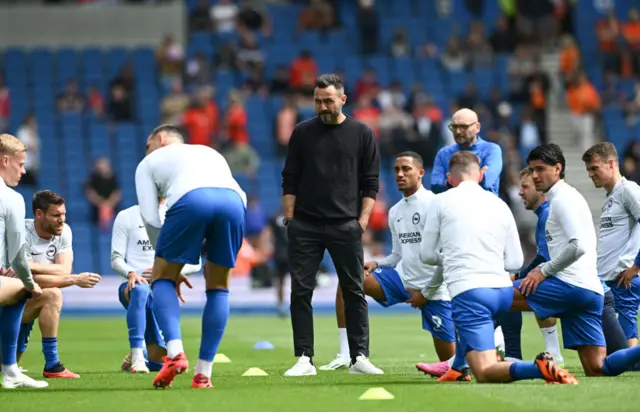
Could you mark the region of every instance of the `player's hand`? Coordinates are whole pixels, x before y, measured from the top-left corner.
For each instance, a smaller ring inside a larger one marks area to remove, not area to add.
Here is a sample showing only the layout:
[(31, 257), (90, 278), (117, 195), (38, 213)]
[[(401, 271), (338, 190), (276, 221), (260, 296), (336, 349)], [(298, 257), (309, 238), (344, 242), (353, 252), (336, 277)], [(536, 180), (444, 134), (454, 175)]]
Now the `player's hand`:
[(31, 290), (27, 289), (31, 294), (31, 299), (36, 298), (42, 295), (42, 290), (38, 284), (34, 282), (33, 290), (32, 288)]
[(362, 232), (364, 233), (366, 230), (368, 225), (368, 221), (363, 219), (359, 219), (358, 222), (359, 225)]
[(99, 274), (87, 272), (83, 272), (75, 276), (74, 281), (76, 286), (83, 288), (92, 288), (102, 280)]
[(143, 272), (142, 277), (144, 279), (148, 282), (150, 282), (152, 278), (152, 268), (148, 268)]
[(368, 261), (370, 262), (365, 262), (364, 267), (365, 272), (370, 272), (378, 268), (378, 263), (375, 261)]
[(417, 308), (421, 308), (425, 303), (426, 305), (427, 300), (421, 292), (422, 291), (411, 289), (406, 289), (406, 290), (411, 296), (410, 298), (406, 300), (406, 304), (407, 303), (411, 304), (412, 307)]
[(188, 279), (185, 275), (180, 275), (176, 281), (176, 290), (178, 297), (182, 303), (186, 302), (183, 295), (182, 294), (180, 286), (183, 282), (189, 289), (192, 289), (192, 285), (190, 283)]
[(617, 285), (618, 289), (624, 283), (625, 289), (629, 289), (632, 285), (631, 284), (632, 280), (637, 276), (639, 271), (640, 273), (640, 268), (635, 265), (633, 265), (622, 272), (621, 272), (617, 279)]
[(5, 270), (4, 268), (0, 267), (0, 276), (14, 278), (16, 277), (16, 274), (11, 267)]
[(539, 284), (546, 279), (542, 273), (540, 268), (537, 267), (530, 271), (520, 285), (519, 290), (524, 296), (528, 296), (530, 293), (534, 295), (536, 291)]
[(140, 284), (144, 283), (147, 284), (149, 283), (135, 272), (129, 272), (128, 277), (128, 283), (126, 288), (125, 289), (125, 293), (129, 293), (132, 289), (134, 289), (136, 284)]
[(515, 282), (516, 278), (516, 274), (511, 274), (509, 275), (512, 282)]

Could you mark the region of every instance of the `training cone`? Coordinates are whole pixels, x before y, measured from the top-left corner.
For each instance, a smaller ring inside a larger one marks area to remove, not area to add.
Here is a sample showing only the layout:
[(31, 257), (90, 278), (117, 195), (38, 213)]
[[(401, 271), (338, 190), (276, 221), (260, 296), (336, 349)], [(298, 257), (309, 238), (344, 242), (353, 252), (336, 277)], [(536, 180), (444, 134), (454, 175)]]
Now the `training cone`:
[(268, 341), (259, 341), (261, 342), (257, 342), (253, 347), (253, 349), (258, 350), (271, 350), (275, 348), (275, 346), (271, 343)]
[(256, 367), (252, 367), (245, 371), (242, 376), (246, 376), (250, 377), (255, 376), (268, 376), (268, 374), (264, 371), (261, 369)]
[(389, 400), (394, 399), (393, 395), (382, 387), (375, 387), (367, 390), (364, 394), (360, 396), (359, 400)]
[(229, 363), (232, 361), (227, 356), (221, 353), (219, 353), (215, 355), (214, 360), (214, 364), (225, 363)]

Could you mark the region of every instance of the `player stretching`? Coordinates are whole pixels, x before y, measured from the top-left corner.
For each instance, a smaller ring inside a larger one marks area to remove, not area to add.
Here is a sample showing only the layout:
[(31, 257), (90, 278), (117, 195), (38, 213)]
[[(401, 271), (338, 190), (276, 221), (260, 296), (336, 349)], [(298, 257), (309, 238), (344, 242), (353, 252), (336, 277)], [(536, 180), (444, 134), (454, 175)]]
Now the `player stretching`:
[[(537, 378), (562, 383), (573, 377), (558, 368), (543, 354), (538, 355), (535, 362), (498, 362), (495, 355), (494, 332), (494, 322), (501, 315), (510, 310), (514, 293), (508, 271), (514, 271), (522, 267), (523, 257), (515, 222), (511, 211), (505, 203), (497, 197), (484, 191), (479, 184), (483, 177), (479, 160), (473, 153), (460, 152), (453, 155), (449, 164), (450, 172), (449, 181), (454, 188), (436, 197), (429, 207), (420, 257), (425, 264), (443, 265), (443, 271), (438, 271), (424, 292), (427, 297), (433, 296), (444, 281), (452, 298), (453, 320), (459, 336), (456, 359), (465, 357), (473, 374), (479, 383), (502, 382)], [(463, 371), (456, 371), (455, 366), (445, 376), (457, 373), (459, 380), (466, 380)], [(555, 373), (548, 373), (552, 366)]]
[(0, 134), (0, 262), (4, 264), (9, 263), (15, 270), (20, 280), (11, 278), (0, 278), (0, 341), (2, 357), (2, 387), (6, 389), (23, 388), (43, 388), (48, 386), (47, 382), (37, 381), (25, 375), (19, 368), (17, 364), (17, 345), (21, 319), (26, 300), (30, 292), (32, 298), (37, 298), (42, 294), (42, 290), (35, 282), (26, 256), (25, 229), (25, 204), (22, 196), (10, 188), (16, 186), (25, 172), (26, 146), (15, 137), (7, 134)]
[[(546, 226), (546, 235), (551, 261), (542, 264), (530, 272), (525, 279), (514, 282), (514, 310), (532, 309), (539, 318), (558, 317), (562, 322), (563, 343), (566, 349), (577, 349), (586, 376), (616, 376), (630, 369), (640, 361), (640, 346), (619, 350), (607, 357), (605, 338), (603, 333), (602, 316), (604, 300), (604, 291), (598, 275), (597, 265), (596, 236), (591, 213), (586, 201), (580, 193), (564, 181), (565, 161), (561, 148), (554, 144), (544, 144), (531, 151), (527, 159), (536, 189), (545, 193), (550, 202), (550, 210)], [(570, 383), (573, 379), (554, 373), (564, 383)], [(542, 359), (544, 363), (552, 363), (549, 358)], [(545, 366), (546, 374), (554, 370)]]
[[(126, 319), (131, 351), (125, 358), (121, 369), (133, 373), (147, 373), (151, 370), (160, 371), (162, 364), (162, 359), (166, 354), (166, 347), (153, 311), (153, 302), (150, 288), (148, 283), (151, 279), (151, 269), (154, 258), (154, 250), (150, 243), (140, 212), (139, 206), (135, 205), (118, 213), (115, 219), (112, 232), (111, 253), (111, 265), (114, 271), (122, 276), (125, 280), (120, 286), (118, 292), (120, 302), (127, 311)], [(181, 273), (187, 276), (200, 270), (201, 264), (196, 265), (185, 265)], [(165, 202), (160, 198), (160, 220), (164, 221), (166, 210)], [(145, 355), (145, 343), (148, 356), (148, 361)]]
[[(390, 209), (388, 220), (393, 242), (392, 253), (381, 261), (365, 262), (364, 292), (385, 307), (405, 302), (412, 297), (407, 288), (422, 290), (431, 279), (436, 267), (422, 264), (419, 259), (421, 236), (426, 220), (426, 212), (435, 195), (423, 187), (422, 180), (424, 173), (422, 157), (415, 152), (403, 152), (396, 156), (394, 170), (398, 189), (403, 193), (403, 199)], [(422, 328), (432, 333), (435, 348), (440, 360), (446, 360), (454, 355), (456, 338), (452, 320), (450, 299), (444, 284), (430, 302), (421, 301), (422, 321)], [(344, 305), (340, 288), (338, 288), (336, 303), (336, 312), (340, 334), (340, 353), (336, 359), (327, 365), (320, 367), (321, 370), (336, 370), (348, 366), (350, 361), (348, 340), (346, 334), (346, 321), (344, 313)], [(401, 262), (401, 267), (394, 269)]]
[[(175, 377), (188, 369), (188, 363), (183, 347), (180, 324), (180, 305), (177, 291), (184, 279), (180, 272), (185, 264), (198, 264), (204, 240), (207, 261), (204, 270), (207, 300), (202, 321), (202, 334), (199, 358), (192, 384), (195, 389), (212, 387), (210, 378), (213, 360), (225, 330), (229, 312), (229, 277), (242, 243), (246, 205), (246, 195), (234, 179), (227, 163), (220, 153), (207, 146), (184, 144), (184, 139), (179, 128), (169, 125), (163, 125), (156, 128), (150, 135), (147, 142), (147, 157), (137, 166), (135, 182), (140, 212), (155, 252), (152, 274), (153, 310), (166, 342), (167, 354), (162, 368), (153, 381), (155, 387), (168, 387)], [(160, 219), (158, 197), (166, 199), (168, 210), (163, 224)]]
[(640, 268), (640, 201), (640, 188), (637, 184), (622, 177), (619, 170), (618, 155), (614, 145), (604, 141), (593, 146), (585, 152), (582, 158), (595, 187), (606, 189), (607, 199), (602, 208), (597, 255), (598, 273), (613, 293), (618, 320), (624, 332), (629, 346), (635, 346), (638, 342), (637, 316), (640, 303), (640, 279), (638, 275)]
[(26, 220), (26, 232), (27, 256), (35, 281), (43, 290), (42, 295), (35, 299), (28, 299), (23, 315), (18, 345), (18, 361), (26, 350), (30, 333), (37, 318), (42, 337), (42, 350), (45, 360), (43, 376), (49, 378), (79, 378), (79, 375), (65, 368), (59, 359), (57, 335), (63, 301), (61, 288), (75, 285), (85, 288), (92, 288), (101, 280), (100, 276), (93, 273), (72, 274), (73, 255), (72, 244), (72, 231), (66, 223), (66, 210), (64, 197), (50, 191), (39, 191), (33, 195), (32, 208), (35, 218)]

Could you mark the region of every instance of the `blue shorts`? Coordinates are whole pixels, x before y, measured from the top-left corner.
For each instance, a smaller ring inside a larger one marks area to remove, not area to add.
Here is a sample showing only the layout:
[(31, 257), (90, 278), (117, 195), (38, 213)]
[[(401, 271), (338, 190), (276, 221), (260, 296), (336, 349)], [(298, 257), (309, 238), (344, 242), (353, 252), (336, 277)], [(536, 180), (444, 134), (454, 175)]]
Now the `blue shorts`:
[[(456, 336), (452, 316), (451, 302), (438, 300), (433, 301), (429, 301), (421, 308), (422, 316), (422, 325), (423, 329), (428, 331), (437, 339), (447, 342), (456, 342)], [(376, 301), (384, 307), (389, 307), (401, 303), (405, 303), (411, 296), (406, 290), (397, 271), (392, 268), (379, 268), (372, 271), (373, 276), (375, 277), (380, 285), (385, 296), (385, 301)]]
[[(565, 349), (574, 349), (580, 346), (606, 346), (602, 325), (602, 315), (604, 304), (604, 296), (593, 291), (568, 284), (553, 276), (551, 276), (539, 284), (535, 293), (525, 297), (529, 306), (541, 321), (552, 316), (561, 319), (563, 341)], [(521, 280), (514, 282), (514, 287), (519, 288)]]
[(638, 308), (640, 304), (640, 277), (635, 277), (631, 283), (631, 288), (627, 289), (622, 284), (619, 289), (616, 285), (618, 281), (610, 281), (606, 282), (610, 289), (614, 297), (615, 305), (615, 310), (618, 315), (618, 320), (624, 332), (626, 339), (638, 339), (638, 328), (637, 324)]
[[(154, 344), (165, 349), (165, 343), (161, 332), (155, 316), (153, 312), (153, 298), (150, 294), (145, 307), (146, 315), (145, 342), (147, 346)], [(125, 296), (125, 290), (128, 283), (126, 281), (119, 286), (118, 293), (119, 299), (122, 305), (126, 309), (128, 309), (129, 304)]]
[(495, 350), (496, 346), (494, 337), (495, 321), (499, 316), (510, 310), (513, 300), (513, 287), (503, 288), (484, 288), (472, 289), (458, 295), (452, 299), (453, 319), (459, 338), (460, 351), (466, 355), (469, 351), (480, 351)]
[(169, 262), (188, 264), (198, 264), (201, 255), (203, 240), (206, 240), (205, 249), (208, 261), (226, 268), (234, 268), (237, 255), (242, 244), (244, 232), (245, 206), (239, 194), (231, 189), (223, 188), (200, 188), (188, 192), (167, 210), (164, 223), (159, 234), (155, 254)]

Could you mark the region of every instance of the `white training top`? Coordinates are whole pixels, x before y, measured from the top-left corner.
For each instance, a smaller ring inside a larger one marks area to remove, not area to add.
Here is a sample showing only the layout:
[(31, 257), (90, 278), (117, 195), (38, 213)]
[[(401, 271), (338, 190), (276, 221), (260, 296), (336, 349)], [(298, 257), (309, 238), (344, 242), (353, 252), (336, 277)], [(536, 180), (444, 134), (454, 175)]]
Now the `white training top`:
[(27, 255), (27, 259), (39, 264), (54, 264), (56, 255), (63, 253), (67, 253), (72, 252), (72, 233), (71, 229), (65, 222), (61, 236), (53, 236), (48, 239), (41, 238), (36, 231), (35, 226), (34, 219), (26, 219), (25, 223), (26, 241), (27, 246), (26, 251)]
[[(24, 249), (26, 245), (25, 237), (25, 216), (26, 212), (24, 199), (20, 194), (7, 186), (2, 178), (0, 178), (0, 265), (6, 268), (12, 267), (17, 258), (19, 253), (24, 253)], [(28, 289), (32, 289), (34, 285), (33, 275), (27, 265), (25, 268), (13, 267), (16, 273)], [(22, 259), (24, 263), (27, 259)]]
[(440, 263), (443, 267), (442, 279), (448, 287), (451, 298), (469, 290), (479, 288), (496, 288), (513, 286), (508, 274), (519, 270), (524, 262), (515, 220), (509, 207), (496, 195), (485, 190), (475, 182), (465, 181), (456, 187), (436, 196), (428, 210), (423, 242), (420, 257), (426, 263), (433, 264)]
[[(115, 219), (112, 232), (111, 251), (111, 267), (119, 274), (126, 279), (129, 272), (136, 272), (139, 276), (146, 270), (153, 267), (155, 253), (154, 248), (151, 244), (140, 214), (139, 206), (135, 205), (119, 212)], [(201, 263), (194, 265), (187, 264), (183, 267), (182, 274), (188, 275), (200, 271)], [(162, 222), (164, 218), (167, 209), (165, 205), (161, 205), (159, 211)]]
[(201, 188), (228, 188), (237, 192), (241, 197), (246, 207), (246, 195), (235, 180), (225, 159), (219, 152), (207, 146), (176, 143), (157, 149), (145, 157), (137, 167), (135, 178), (137, 196), (141, 214), (150, 236), (151, 244), (155, 245), (158, 233), (162, 223), (159, 212), (158, 197), (164, 198), (168, 209), (190, 191)]
[[(425, 265), (419, 258), (423, 232), (427, 218), (427, 211), (432, 201), (437, 195), (421, 186), (416, 193), (402, 199), (390, 209), (388, 216), (389, 227), (392, 235), (392, 251), (390, 255), (378, 262), (379, 267), (396, 267), (401, 261), (402, 271), (398, 270), (404, 285), (410, 288), (421, 290), (430, 282), (436, 270), (435, 266)], [(432, 300), (450, 300), (446, 285), (442, 285)]]
[(597, 250), (597, 269), (602, 281), (612, 281), (623, 271), (632, 266), (640, 246), (640, 226), (638, 222), (640, 218), (640, 185), (623, 177), (616, 184), (602, 207), (602, 212), (600, 220), (600, 229)]
[(550, 203), (549, 214), (546, 224), (545, 233), (550, 256), (552, 260), (562, 252), (569, 244), (572, 239), (576, 239), (585, 252), (579, 259), (565, 269), (555, 274), (559, 279), (572, 285), (594, 291), (600, 294), (604, 294), (603, 286), (598, 276), (597, 268), (596, 235), (591, 212), (586, 200), (578, 191), (563, 180), (559, 180), (546, 194)]

